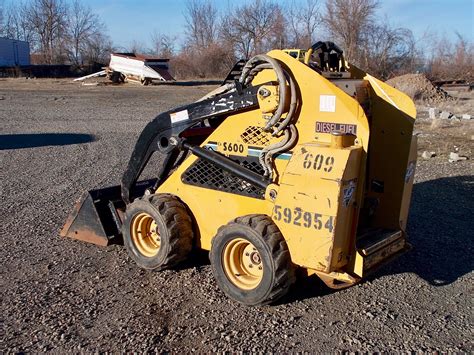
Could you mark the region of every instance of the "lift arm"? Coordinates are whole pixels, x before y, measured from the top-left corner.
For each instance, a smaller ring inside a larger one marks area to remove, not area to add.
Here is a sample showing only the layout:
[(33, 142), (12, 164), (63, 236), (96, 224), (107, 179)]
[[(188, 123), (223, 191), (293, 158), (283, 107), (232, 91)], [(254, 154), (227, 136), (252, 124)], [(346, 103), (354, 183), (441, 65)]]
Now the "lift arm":
[[(235, 90), (205, 100), (182, 106), (160, 114), (145, 126), (137, 141), (126, 169), (122, 177), (121, 186), (121, 195), (124, 202), (128, 204), (131, 200), (132, 191), (140, 175), (154, 152), (158, 152), (165, 156), (159, 175), (161, 178), (166, 177), (168, 171), (175, 163), (180, 151), (187, 148), (180, 143), (182, 133), (187, 130), (198, 125), (207, 119), (213, 119), (227, 115), (233, 114), (258, 107), (257, 93), (260, 86), (251, 86), (240, 90)], [(157, 184), (162, 180), (159, 178)]]

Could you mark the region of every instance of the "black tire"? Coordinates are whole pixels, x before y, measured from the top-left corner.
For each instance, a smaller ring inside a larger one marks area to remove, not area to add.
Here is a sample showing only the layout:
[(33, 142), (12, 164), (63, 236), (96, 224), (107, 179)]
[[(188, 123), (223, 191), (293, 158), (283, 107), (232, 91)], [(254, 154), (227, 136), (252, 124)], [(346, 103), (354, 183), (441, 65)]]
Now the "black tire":
[[(269, 216), (256, 214), (240, 217), (220, 228), (217, 234), (213, 239), (210, 254), (210, 260), (214, 276), (220, 289), (229, 297), (245, 305), (263, 305), (273, 303), (285, 295), (295, 280), (295, 267), (291, 260), (287, 245), (281, 233)], [(253, 244), (258, 251), (263, 268), (263, 274), (257, 286), (252, 289), (243, 289), (231, 281), (226, 273), (224, 264), (225, 250), (232, 241), (244, 239)]]
[[(142, 268), (153, 270), (161, 270), (173, 267), (187, 258), (192, 249), (193, 235), (192, 220), (185, 206), (176, 196), (169, 194), (154, 194), (135, 201), (127, 207), (124, 222), (122, 228), (122, 232), (125, 246), (131, 258)], [(142, 253), (134, 241), (131, 231), (134, 218), (143, 213), (147, 214), (152, 217), (156, 224), (160, 239), (160, 244), (157, 254), (152, 256), (147, 256)]]
[(110, 76), (110, 80), (114, 83), (116, 84), (120, 83), (121, 79), (121, 75), (123, 75), (119, 72), (115, 71), (113, 71)]

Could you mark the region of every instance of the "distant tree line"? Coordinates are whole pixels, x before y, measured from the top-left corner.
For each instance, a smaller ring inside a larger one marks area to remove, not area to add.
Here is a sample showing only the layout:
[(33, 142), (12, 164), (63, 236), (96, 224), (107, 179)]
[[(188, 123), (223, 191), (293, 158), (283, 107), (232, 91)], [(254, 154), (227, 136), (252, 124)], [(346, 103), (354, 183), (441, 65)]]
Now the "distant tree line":
[(170, 57), (176, 74), (183, 77), (202, 77), (223, 76), (237, 59), (248, 58), (253, 55), (277, 48), (307, 48), (319, 40), (331, 40), (343, 48), (347, 59), (352, 63), (376, 76), (386, 79), (393, 76), (411, 72), (423, 71), (432, 79), (461, 79), (474, 80), (474, 45), (459, 34), (454, 42), (434, 34), (427, 34), (417, 40), (410, 29), (391, 25), (389, 19), (378, 16), (379, 0), (289, 0), (285, 1), (259, 0), (228, 8), (219, 14), (214, 2), (207, 0), (188, 0), (184, 15), (186, 20), (186, 36), (184, 46), (178, 49), (174, 46), (175, 38), (162, 34), (153, 33), (153, 53)]
[(39, 62), (46, 64), (56, 64), (71, 63), (77, 65), (106, 62), (112, 47), (112, 43), (106, 32), (105, 26), (97, 15), (93, 12), (91, 8), (83, 4), (78, 0), (69, 1), (59, 0), (45, 0), (17, 1), (7, 2), (0, 0), (0, 36), (27, 41), (29, 42), (31, 52), (39, 56)]
[[(172, 70), (177, 78), (204, 78), (224, 76), (237, 60), (279, 48), (307, 48), (319, 40), (331, 40), (343, 48), (347, 59), (352, 63), (383, 79), (409, 72), (424, 71), (431, 79), (463, 79), (474, 80), (474, 44), (457, 33), (456, 41), (430, 34), (417, 39), (410, 29), (393, 26), (387, 18), (379, 17), (379, 0), (257, 0), (233, 5), (229, 3), (225, 10), (219, 11), (214, 0), (187, 0), (184, 14), (186, 26), (184, 39), (164, 33), (152, 32), (150, 36), (151, 46), (142, 45), (137, 39), (125, 51), (138, 52), (170, 58)], [(35, 0), (5, 3), (0, 0), (0, 35), (30, 41), (34, 53), (40, 54), (45, 63), (62, 63), (87, 64), (93, 62), (107, 63), (109, 54), (114, 48), (103, 23), (93, 11), (78, 0)]]

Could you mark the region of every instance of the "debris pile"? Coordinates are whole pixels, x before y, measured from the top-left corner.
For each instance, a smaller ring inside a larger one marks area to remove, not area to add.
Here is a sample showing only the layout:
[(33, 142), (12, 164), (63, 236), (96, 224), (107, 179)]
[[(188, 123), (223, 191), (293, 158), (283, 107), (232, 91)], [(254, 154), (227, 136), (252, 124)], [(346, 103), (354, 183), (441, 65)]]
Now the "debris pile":
[(466, 160), (468, 160), (468, 158), (467, 156), (463, 156), (456, 152), (450, 152), (448, 161), (451, 163)]
[(440, 119), (445, 120), (470, 120), (474, 119), (474, 116), (473, 116), (469, 114), (455, 114), (449, 111), (443, 110), (441, 110), (435, 107), (426, 107), (419, 105), (421, 106), (417, 106), (417, 110), (420, 112), (427, 112), (428, 114), (428, 118), (432, 120)]
[(432, 151), (424, 151), (422, 154), (422, 158), (425, 159), (430, 159), (436, 156), (436, 152)]
[(447, 92), (436, 86), (422, 74), (407, 74), (389, 79), (386, 83), (405, 93), (406, 94), (416, 101), (423, 101), (428, 103), (437, 104), (454, 100)]

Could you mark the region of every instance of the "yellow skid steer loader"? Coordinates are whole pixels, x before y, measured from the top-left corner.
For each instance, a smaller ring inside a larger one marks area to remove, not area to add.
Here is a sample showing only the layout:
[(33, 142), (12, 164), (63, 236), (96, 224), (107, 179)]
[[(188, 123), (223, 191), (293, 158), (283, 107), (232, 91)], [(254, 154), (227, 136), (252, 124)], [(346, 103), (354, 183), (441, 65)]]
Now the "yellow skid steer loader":
[[(102, 245), (123, 240), (131, 258), (142, 268), (159, 270), (172, 267), (183, 261), (196, 249), (207, 250), (218, 286), (232, 299), (247, 305), (270, 304), (285, 295), (294, 281), (297, 267), (310, 275), (315, 274), (330, 288), (342, 288), (355, 284), (377, 267), (409, 249), (405, 232), (416, 161), (416, 141), (412, 134), (416, 114), (413, 102), (405, 95), (345, 61), (342, 50), (331, 42), (318, 42), (306, 51), (302, 60), (277, 49), (254, 57), (241, 66), (239, 79), (223, 85), (197, 102), (161, 113), (146, 126), (137, 141), (120, 186), (87, 192), (78, 203), (62, 230), (62, 235)], [(138, 181), (151, 155), (156, 152), (164, 157), (154, 180)]]

